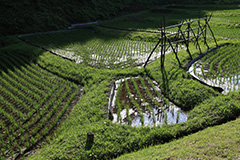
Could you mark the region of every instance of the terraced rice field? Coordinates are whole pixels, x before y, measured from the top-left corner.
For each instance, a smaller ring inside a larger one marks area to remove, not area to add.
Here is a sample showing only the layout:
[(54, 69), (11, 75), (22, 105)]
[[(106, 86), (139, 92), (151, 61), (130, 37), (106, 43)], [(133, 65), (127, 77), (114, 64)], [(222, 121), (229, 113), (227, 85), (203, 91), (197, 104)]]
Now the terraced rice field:
[[(99, 68), (112, 68), (110, 69), (119, 68), (129, 68), (141, 65), (145, 62), (148, 56), (156, 44), (152, 42), (137, 41), (133, 41), (125, 39), (121, 39), (117, 38), (116, 39), (94, 33), (88, 30), (80, 30), (76, 31), (70, 31), (66, 32), (50, 33), (38, 34), (30, 36), (23, 36), (23, 38), (34, 44), (50, 50), (59, 55), (73, 60), (78, 63), (83, 63), (87, 65), (92, 66)], [(157, 48), (155, 52), (154, 52), (150, 61), (160, 57), (160, 48)]]
[(133, 77), (122, 79), (116, 81), (115, 97), (113, 99), (112, 109), (113, 113), (113, 120), (114, 122), (126, 124), (134, 126), (152, 126), (166, 124), (172, 124), (187, 121), (187, 114), (182, 111), (162, 95), (160, 90), (156, 82), (147, 77), (137, 76), (139, 77)]
[(209, 84), (210, 85), (220, 87), (224, 89), (224, 93), (226, 93), (229, 91), (234, 90), (238, 90), (240, 87), (240, 46), (235, 44), (228, 44), (208, 54), (198, 61), (194, 63), (190, 69), (190, 73), (195, 76), (199, 79)]
[(38, 145), (49, 135), (53, 134), (54, 129), (58, 126), (61, 121), (78, 100), (80, 95), (80, 91), (81, 87), (69, 81), (64, 80), (34, 64), (29, 62), (29, 60), (19, 54), (6, 54), (0, 53), (0, 107), (0, 131), (1, 159), (10, 158), (15, 158), (21, 154), (29, 151)]

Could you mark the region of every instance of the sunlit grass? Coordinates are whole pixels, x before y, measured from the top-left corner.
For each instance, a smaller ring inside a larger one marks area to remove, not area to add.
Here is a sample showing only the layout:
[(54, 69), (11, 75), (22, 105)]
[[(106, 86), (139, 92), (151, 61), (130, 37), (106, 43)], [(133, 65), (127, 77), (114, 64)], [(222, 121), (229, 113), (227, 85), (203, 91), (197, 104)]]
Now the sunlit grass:
[(125, 155), (122, 156), (116, 159), (118, 160), (132, 159), (137, 160), (149, 159), (147, 160), (166, 159), (240, 159), (240, 136), (239, 138), (240, 130), (240, 118), (235, 120), (219, 126), (214, 127), (210, 127), (204, 130), (197, 133), (172, 142), (161, 145), (156, 146), (147, 148), (140, 151)]

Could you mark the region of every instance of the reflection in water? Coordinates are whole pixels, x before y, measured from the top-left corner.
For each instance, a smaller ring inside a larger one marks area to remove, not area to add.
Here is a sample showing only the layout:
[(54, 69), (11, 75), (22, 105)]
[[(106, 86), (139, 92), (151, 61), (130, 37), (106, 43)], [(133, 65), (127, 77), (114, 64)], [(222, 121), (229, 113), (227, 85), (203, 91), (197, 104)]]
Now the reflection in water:
[[(156, 125), (161, 125), (165, 123), (165, 117), (167, 114), (167, 123), (170, 124), (174, 124), (177, 122), (177, 118), (179, 115), (178, 122), (178, 123), (185, 122), (187, 119), (187, 114), (180, 110), (179, 108), (172, 104), (166, 112), (162, 112), (161, 109), (158, 109), (154, 108), (153, 111), (155, 116), (153, 117), (150, 112), (143, 113), (144, 117), (144, 126), (154, 126), (154, 117), (156, 121), (155, 124)], [(125, 109), (121, 111), (121, 120), (119, 119), (118, 118), (117, 114), (113, 114), (114, 118), (113, 122), (122, 123), (134, 126), (142, 126), (141, 120), (141, 116), (138, 113), (138, 112), (131, 109), (130, 114), (132, 118), (132, 122), (130, 123), (127, 119), (126, 109)], [(179, 114), (178, 116), (176, 115)]]
[[(172, 124), (184, 122), (187, 120), (187, 114), (178, 107), (162, 96), (160, 88), (156, 84), (156, 82), (149, 80), (151, 79), (139, 77), (143, 80), (140, 81), (138, 76), (134, 78), (128, 78), (116, 81), (115, 84), (116, 88), (112, 90), (114, 90), (114, 94), (112, 104), (113, 118), (113, 122), (118, 123), (125, 124), (133, 126), (154, 126), (166, 124)], [(127, 93), (126, 82), (129, 89), (131, 93)], [(136, 103), (132, 102), (134, 100), (139, 105), (137, 108)], [(120, 108), (119, 109), (119, 104), (122, 104)], [(133, 86), (135, 82), (137, 85)], [(141, 93), (141, 95), (137, 94)]]

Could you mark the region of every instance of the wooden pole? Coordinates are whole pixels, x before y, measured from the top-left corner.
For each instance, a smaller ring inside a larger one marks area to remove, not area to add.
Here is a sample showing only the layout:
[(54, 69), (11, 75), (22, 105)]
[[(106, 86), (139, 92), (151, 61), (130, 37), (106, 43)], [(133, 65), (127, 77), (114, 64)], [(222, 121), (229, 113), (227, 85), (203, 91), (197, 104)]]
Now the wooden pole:
[(209, 50), (209, 47), (207, 43), (206, 37), (206, 33), (207, 29), (206, 31), (207, 25), (206, 26), (208, 19), (205, 19), (205, 25), (203, 26), (199, 25), (200, 28), (204, 39), (204, 43), (207, 47)]
[[(179, 24), (166, 27), (165, 29), (168, 29), (178, 27), (189, 23), (193, 23), (193, 22), (206, 19), (207, 18), (198, 18), (200, 19), (196, 19), (188, 22), (180, 23)], [(161, 30), (161, 29), (160, 28), (160, 30)]]
[(94, 142), (94, 133), (90, 132), (88, 132), (87, 135), (87, 139), (85, 148), (88, 150), (91, 149), (92, 146)]
[(177, 55), (177, 52), (174, 48), (169, 39), (168, 38), (168, 42), (172, 49), (178, 62), (180, 67), (181, 67), (181, 64), (179, 59)]
[(163, 17), (163, 26), (164, 30), (163, 28), (164, 33), (163, 31), (164, 35), (163, 34), (164, 38), (164, 42), (163, 46), (164, 44), (163, 54), (163, 58), (162, 63), (163, 63), (162, 67), (164, 67), (165, 58), (166, 46), (167, 37), (166, 36), (165, 22), (165, 17)]
[(208, 27), (214, 39), (216, 46), (218, 46), (218, 45), (213, 32), (212, 29), (211, 29), (209, 24), (208, 23)]
[(180, 32), (183, 38), (184, 42), (185, 46), (186, 44), (187, 50), (187, 51), (192, 61), (192, 57), (190, 53), (188, 43), (187, 44), (188, 39), (186, 39), (181, 29), (180, 28)]
[[(205, 23), (203, 26), (202, 24), (199, 28), (199, 26), (194, 28), (189, 29), (188, 31), (188, 29), (181, 31), (184, 33), (188, 32), (189, 31), (199, 29), (201, 27), (207, 26), (206, 25)], [(174, 35), (176, 35), (175, 37), (176, 39), (177, 33), (178, 35), (178, 32), (174, 32), (176, 33), (172, 33), (165, 36), (168, 37), (170, 37)]]
[[(208, 46), (207, 41), (207, 37), (206, 39), (207, 35), (207, 28), (206, 30), (207, 26), (205, 25), (204, 39), (205, 45), (206, 45), (208, 49), (208, 51), (210, 47)], [(206, 18), (205, 23), (206, 25), (208, 23)]]
[(188, 26), (187, 39), (186, 43), (187, 47), (187, 51), (192, 61), (192, 59), (193, 59), (190, 52), (189, 47), (190, 31), (189, 29), (192, 27), (190, 25), (192, 24), (188, 23)]
[(212, 14), (211, 14), (207, 23), (207, 25), (214, 39), (216, 46), (218, 46), (218, 45), (213, 32), (211, 28), (210, 27), (209, 23), (208, 23), (210, 20), (212, 16)]
[[(190, 26), (190, 30), (191, 30), (194, 37), (196, 37), (196, 36), (192, 28)], [(194, 42), (198, 45), (195, 46), (198, 46), (200, 49), (200, 46), (197, 40)]]
[(187, 35), (187, 49), (189, 46), (189, 42), (190, 34), (190, 30), (188, 30), (192, 27), (190, 25), (192, 24), (188, 23), (188, 25), (187, 30), (188, 28)]
[[(200, 53), (201, 55), (202, 53), (201, 48), (199, 44), (198, 46)], [(199, 36), (198, 36), (197, 37), (196, 40), (198, 44), (198, 42)], [(199, 27), (200, 27), (200, 18), (198, 22)], [(198, 34), (199, 35), (199, 29), (198, 30)]]
[[(179, 39), (179, 33), (181, 29), (182, 25), (178, 27), (178, 34), (176, 36), (177, 39)], [(174, 51), (178, 52), (178, 43), (177, 41), (175, 48), (177, 49)]]
[(152, 51), (151, 52), (146, 61), (144, 65), (144, 69), (145, 68), (151, 56), (154, 52), (160, 43), (161, 41), (161, 39), (159, 39), (159, 40)]
[(161, 17), (161, 59), (160, 57), (161, 63), (161, 68), (164, 68), (163, 59), (163, 53), (164, 45), (163, 47), (164, 43), (164, 37), (163, 24), (163, 20)]

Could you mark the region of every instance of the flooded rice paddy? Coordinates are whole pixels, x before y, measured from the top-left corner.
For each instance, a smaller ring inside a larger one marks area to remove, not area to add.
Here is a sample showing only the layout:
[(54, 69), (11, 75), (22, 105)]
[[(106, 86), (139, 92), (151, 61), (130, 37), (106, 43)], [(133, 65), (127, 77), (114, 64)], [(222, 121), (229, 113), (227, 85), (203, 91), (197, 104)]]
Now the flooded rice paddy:
[(112, 95), (111, 102), (109, 108), (111, 111), (113, 118), (113, 122), (123, 124), (134, 126), (154, 126), (166, 124), (172, 124), (184, 122), (187, 120), (187, 114), (163, 96), (159, 87), (157, 83), (146, 77), (137, 76), (139, 77), (130, 77), (123, 79), (118, 80), (114, 82), (112, 89)]

